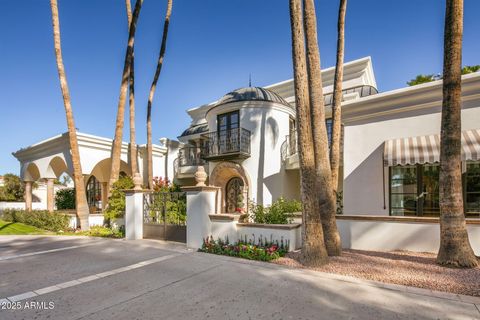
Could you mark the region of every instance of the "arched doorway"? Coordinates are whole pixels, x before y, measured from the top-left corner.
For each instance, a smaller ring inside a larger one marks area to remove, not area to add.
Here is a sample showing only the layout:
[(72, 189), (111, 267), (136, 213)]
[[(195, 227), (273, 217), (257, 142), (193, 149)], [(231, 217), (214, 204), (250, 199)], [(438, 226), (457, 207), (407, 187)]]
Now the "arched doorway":
[(86, 193), (88, 205), (90, 213), (94, 213), (97, 211), (101, 210), (101, 186), (100, 182), (96, 179), (96, 177), (92, 175), (88, 180), (87, 182), (86, 189)]
[(232, 177), (228, 182), (225, 188), (226, 213), (230, 213), (237, 212), (244, 208), (244, 183), (242, 179), (238, 177)]
[(224, 161), (216, 165), (209, 177), (209, 181), (210, 185), (216, 186), (221, 188), (221, 212), (226, 213), (234, 213), (240, 211), (236, 209), (242, 209), (243, 213), (248, 211), (248, 205), (250, 180), (244, 168), (239, 164), (234, 162)]

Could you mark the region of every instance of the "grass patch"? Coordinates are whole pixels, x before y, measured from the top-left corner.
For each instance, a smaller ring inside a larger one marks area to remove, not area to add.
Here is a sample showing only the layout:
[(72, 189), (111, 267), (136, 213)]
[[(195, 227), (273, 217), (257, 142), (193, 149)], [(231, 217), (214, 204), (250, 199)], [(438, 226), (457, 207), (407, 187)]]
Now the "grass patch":
[(32, 226), (17, 222), (9, 222), (1, 220), (0, 221), (0, 235), (34, 235), (51, 234), (51, 232), (46, 231), (33, 226)]

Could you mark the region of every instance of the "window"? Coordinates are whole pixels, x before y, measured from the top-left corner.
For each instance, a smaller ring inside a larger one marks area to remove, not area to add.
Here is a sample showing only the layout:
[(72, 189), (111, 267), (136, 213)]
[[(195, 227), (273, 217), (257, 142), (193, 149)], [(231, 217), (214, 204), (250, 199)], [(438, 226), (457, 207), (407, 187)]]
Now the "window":
[(93, 213), (98, 209), (100, 209), (101, 193), (101, 186), (99, 181), (92, 175), (88, 180), (86, 188), (86, 192), (88, 205), (89, 208), (91, 213)]
[(409, 216), (416, 215), (417, 205), (417, 166), (397, 166), (395, 167), (390, 167), (390, 214), (397, 216)]
[(464, 203), (466, 216), (470, 216), (479, 217), (480, 213), (480, 162), (472, 162), (467, 164), (467, 169), (464, 175)]
[[(407, 166), (400, 166), (390, 167), (390, 215), (413, 216), (429, 216), (438, 217), (440, 214), (439, 197), (439, 170), (440, 168), (438, 164), (423, 164), (425, 165)], [(467, 217), (480, 217), (480, 162), (471, 162), (466, 165), (467, 170), (463, 175), (463, 184), (464, 210)]]
[(329, 146), (331, 145), (332, 137), (332, 133), (333, 119), (331, 118), (327, 119), (326, 118), (326, 123), (327, 137), (329, 145)]
[(239, 112), (238, 110), (233, 112), (222, 114), (217, 116), (217, 124), (218, 128), (217, 128), (219, 132), (239, 128)]
[(218, 142), (219, 153), (223, 154), (224, 153), (237, 152), (240, 148), (240, 143), (239, 120), (239, 110), (233, 112), (222, 114), (217, 116), (218, 138), (217, 136)]

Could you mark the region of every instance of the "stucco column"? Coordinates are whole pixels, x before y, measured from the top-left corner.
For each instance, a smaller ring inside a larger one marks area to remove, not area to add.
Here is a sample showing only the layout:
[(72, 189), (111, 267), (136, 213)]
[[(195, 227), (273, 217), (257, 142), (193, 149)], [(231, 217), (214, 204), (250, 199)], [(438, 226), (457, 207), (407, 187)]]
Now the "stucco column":
[(32, 188), (33, 182), (31, 181), (25, 181), (25, 210), (30, 212), (31, 210), (32, 212)]
[(126, 190), (125, 193), (126, 197), (125, 206), (125, 236), (127, 240), (134, 240), (143, 239), (143, 196), (144, 190)]
[(209, 215), (216, 213), (216, 195), (219, 189), (218, 187), (208, 186), (195, 186), (193, 187), (183, 187), (182, 190), (186, 192), (187, 202), (187, 228), (186, 241), (187, 247), (196, 249), (201, 248), (204, 239), (212, 235), (212, 223)]
[(102, 210), (103, 212), (106, 208), (108, 201), (108, 182), (101, 182), (101, 196), (102, 206)]
[(47, 209), (49, 212), (53, 212), (54, 210), (54, 179), (52, 178), (48, 178), (47, 181)]

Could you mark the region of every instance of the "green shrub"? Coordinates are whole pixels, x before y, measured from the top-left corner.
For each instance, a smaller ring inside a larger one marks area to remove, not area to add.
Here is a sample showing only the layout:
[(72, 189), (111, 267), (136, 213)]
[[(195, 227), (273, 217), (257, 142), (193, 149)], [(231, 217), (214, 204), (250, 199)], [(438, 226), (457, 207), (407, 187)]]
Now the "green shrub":
[(55, 203), (57, 210), (63, 210), (74, 209), (76, 208), (75, 189), (76, 188), (65, 188), (67, 189), (62, 189), (58, 190), (55, 196)]
[(81, 232), (78, 233), (78, 234), (95, 237), (99, 237), (118, 238), (122, 238), (125, 236), (124, 233), (124, 228), (117, 229), (113, 228), (110, 228), (102, 226), (92, 226), (89, 231)]
[(296, 200), (287, 200), (281, 197), (279, 199), (272, 203), (272, 205), (268, 207), (262, 206), (264, 205), (252, 204), (250, 207), (250, 216), (255, 223), (272, 224), (287, 224), (293, 222), (293, 213), (298, 212), (302, 210), (302, 206), (300, 201)]
[(33, 226), (42, 229), (56, 232), (65, 230), (69, 227), (70, 217), (64, 214), (56, 212), (52, 213), (44, 210), (34, 210), (30, 212), (23, 210), (9, 209), (3, 210), (2, 218), (3, 220), (13, 222), (18, 222)]
[(124, 190), (129, 189), (133, 189), (134, 187), (133, 179), (128, 176), (123, 176), (125, 177), (120, 177), (118, 181), (113, 184), (111, 195), (108, 201), (107, 209), (104, 212), (104, 218), (108, 221), (117, 218), (123, 218), (125, 211), (125, 194)]
[(212, 237), (204, 239), (202, 246), (199, 250), (201, 252), (211, 253), (219, 255), (224, 255), (244, 258), (245, 259), (253, 260), (270, 261), (284, 256), (288, 252), (289, 242), (268, 241), (264, 238), (260, 236), (257, 243), (252, 242), (254, 241), (241, 240), (233, 244), (229, 243), (228, 238), (224, 241), (220, 239), (215, 241)]

